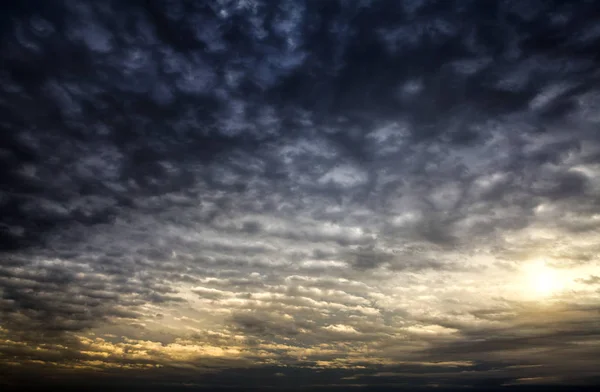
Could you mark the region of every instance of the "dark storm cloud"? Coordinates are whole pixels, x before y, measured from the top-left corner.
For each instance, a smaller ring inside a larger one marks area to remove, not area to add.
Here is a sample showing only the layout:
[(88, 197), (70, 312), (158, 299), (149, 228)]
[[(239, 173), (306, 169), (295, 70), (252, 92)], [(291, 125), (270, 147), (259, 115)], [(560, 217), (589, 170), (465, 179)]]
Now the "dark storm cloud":
[[(497, 376), (512, 378), (514, 382), (518, 378), (560, 379), (562, 383), (569, 384), (578, 379), (583, 382), (594, 384), (595, 380), (590, 359), (598, 355), (598, 346), (593, 342), (597, 341), (598, 333), (592, 326), (597, 323), (597, 317), (594, 313), (597, 309), (589, 313), (576, 304), (565, 303), (554, 309), (539, 309), (520, 304), (513, 304), (497, 309), (478, 310), (472, 313), (475, 317), (495, 322), (496, 327), (483, 328), (461, 327), (462, 339), (448, 344), (439, 344), (424, 353), (427, 360), (465, 361), (499, 361), (493, 366)], [(550, 353), (560, 352), (573, 358), (566, 363)], [(511, 325), (504, 328), (500, 325)]]
[[(486, 266), (468, 263), (467, 257), (495, 252), (514, 271), (515, 258), (540, 247), (540, 240), (519, 234), (530, 226), (556, 230), (568, 238), (593, 236), (598, 229), (600, 142), (598, 132), (600, 103), (598, 61), (600, 7), (596, 1), (277, 1), (56, 1), (32, 1), (2, 5), (0, 35), (0, 315), (7, 338), (22, 332), (24, 342), (81, 332), (109, 324), (146, 325), (146, 317), (158, 307), (179, 306), (192, 313), (195, 300), (210, 309), (225, 309), (224, 328), (262, 342), (271, 339), (303, 347), (334, 342), (376, 342), (383, 349), (403, 335), (395, 327), (414, 328), (409, 336), (438, 348), (425, 323), (461, 332), (462, 341), (440, 346), (440, 356), (516, 347), (529, 337), (494, 335), (488, 328), (473, 333), (471, 323), (428, 319), (410, 309), (420, 297), (441, 296), (455, 284), (446, 274), (484, 271)], [(596, 245), (582, 242), (566, 248), (558, 243), (546, 247), (558, 265), (588, 266), (595, 262)], [(557, 331), (563, 328), (569, 337), (594, 329), (591, 323), (549, 326), (531, 346), (565, 348)], [(506, 313), (474, 309), (468, 316), (484, 322), (513, 320)], [(432, 285), (419, 295), (391, 293), (402, 285)], [(334, 362), (341, 351), (331, 351), (319, 360)], [(380, 286), (401, 273), (403, 281)], [(580, 282), (593, 287), (597, 278), (592, 276)], [(513, 372), (503, 382), (514, 381)]]
[[(310, 124), (324, 124), (337, 161), (344, 156), (368, 168), (378, 166), (380, 145), (369, 151), (364, 146), (365, 131), (398, 118), (408, 122), (408, 136), (421, 140), (435, 138), (456, 145), (470, 145), (488, 137), (475, 126), (490, 115), (530, 113), (529, 107), (539, 108), (559, 100), (575, 101), (567, 116), (578, 117), (576, 99), (586, 94), (593, 74), (593, 28), (577, 24), (579, 14), (596, 11), (592, 3), (582, 2), (575, 15), (572, 7), (550, 3), (525, 12), (511, 3), (499, 3), (497, 12), (505, 16), (505, 22), (492, 25), (477, 1), (470, 6), (423, 6), (412, 11), (383, 3), (345, 4), (292, 3), (271, 9), (253, 2), (179, 6), (160, 2), (96, 5), (82, 1), (51, 10), (34, 12), (25, 6), (15, 12), (5, 36), (6, 60), (4, 71), (8, 135), (5, 154), (8, 185), (6, 194), (5, 246), (25, 245), (47, 231), (77, 222), (96, 224), (150, 195), (182, 190), (189, 192), (199, 180), (235, 192), (247, 188), (248, 170), (225, 166), (213, 174), (198, 170), (198, 165), (239, 148), (249, 152), (280, 133), (291, 133), (299, 110), (308, 114)], [(571, 174), (551, 177), (543, 195), (561, 198), (584, 190), (585, 178)], [(427, 240), (447, 242), (453, 238), (437, 217), (418, 229)], [(544, 46), (544, 36), (556, 36), (565, 56)], [(535, 155), (546, 160), (569, 147), (558, 144)], [(408, 105), (396, 100), (398, 88), (413, 94)], [(531, 112), (532, 127), (546, 128), (543, 118)], [(310, 169), (320, 178), (324, 169), (299, 168), (311, 183)], [(308, 86), (321, 86), (325, 93), (305, 91)], [(524, 22), (535, 25), (523, 35)], [(426, 57), (435, 52), (437, 61), (427, 62)], [(373, 179), (356, 186), (372, 186)], [(379, 29), (368, 29), (376, 19)], [(550, 9), (556, 19), (546, 20)], [(37, 112), (27, 114), (33, 104)], [(259, 168), (258, 176), (269, 175)]]

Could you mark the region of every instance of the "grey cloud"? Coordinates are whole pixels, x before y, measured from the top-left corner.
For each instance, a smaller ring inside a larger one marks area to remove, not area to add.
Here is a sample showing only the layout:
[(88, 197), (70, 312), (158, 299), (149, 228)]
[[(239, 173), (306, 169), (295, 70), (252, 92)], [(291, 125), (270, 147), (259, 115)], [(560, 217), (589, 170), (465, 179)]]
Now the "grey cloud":
[(588, 278), (584, 279), (581, 279), (580, 281), (585, 284), (594, 285), (600, 283), (600, 277), (593, 275)]
[(268, 313), (256, 314), (246, 313), (235, 314), (232, 320), (233, 323), (246, 332), (262, 336), (293, 336), (299, 333), (297, 324), (284, 319), (279, 319)]
[[(339, 341), (393, 343), (401, 334), (394, 322), (408, 328), (419, 321), (405, 307), (424, 305), (404, 296), (398, 287), (420, 276), (484, 271), (485, 265), (460, 260), (493, 254), (516, 270), (523, 255), (541, 249), (570, 266), (585, 267), (594, 264), (595, 243), (576, 243), (576, 236), (591, 236), (598, 228), (599, 163), (597, 46), (600, 39), (593, 17), (599, 14), (594, 1), (501, 1), (491, 7), (478, 1), (373, 1), (287, 1), (274, 5), (267, 1), (224, 1), (197, 3), (182, 1), (70, 2), (14, 4), (1, 13), (0, 136), (0, 314), (9, 335), (25, 329), (33, 335), (79, 333), (127, 319), (133, 324), (159, 308), (195, 306), (187, 300), (229, 309), (228, 326), (255, 339), (294, 338), (298, 346)], [(416, 342), (433, 344), (430, 354), (458, 356), (519, 346), (570, 349), (558, 335), (583, 343), (592, 324), (552, 324), (536, 337), (487, 329), (470, 331), (464, 322), (438, 320), (436, 326), (459, 330), (461, 341), (448, 344), (411, 334)], [(563, 234), (573, 247), (549, 246), (522, 233), (536, 227)], [(511, 310), (485, 308), (466, 313), (480, 322), (516, 322)], [(574, 349), (572, 355), (592, 356), (594, 350)], [(401, 373), (412, 369), (376, 369), (385, 373)], [(579, 281), (594, 286), (595, 275)]]

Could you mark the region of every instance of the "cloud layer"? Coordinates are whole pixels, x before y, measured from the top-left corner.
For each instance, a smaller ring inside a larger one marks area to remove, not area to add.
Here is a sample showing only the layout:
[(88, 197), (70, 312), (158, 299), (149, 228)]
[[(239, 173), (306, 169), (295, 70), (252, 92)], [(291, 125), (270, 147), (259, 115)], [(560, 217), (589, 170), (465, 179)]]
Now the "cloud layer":
[(222, 0), (209, 2), (153, 1), (34, 1), (10, 5), (1, 14), (0, 135), (0, 364), (7, 384), (20, 385), (33, 373), (61, 383), (77, 383), (92, 374), (102, 382), (123, 384), (129, 377), (163, 387), (249, 385), (261, 386), (486, 387), (527, 384), (597, 384), (600, 379), (593, 360), (600, 355), (598, 328), (600, 193), (600, 78), (598, 58), (600, 6), (594, 1), (387, 1), (294, 1)]

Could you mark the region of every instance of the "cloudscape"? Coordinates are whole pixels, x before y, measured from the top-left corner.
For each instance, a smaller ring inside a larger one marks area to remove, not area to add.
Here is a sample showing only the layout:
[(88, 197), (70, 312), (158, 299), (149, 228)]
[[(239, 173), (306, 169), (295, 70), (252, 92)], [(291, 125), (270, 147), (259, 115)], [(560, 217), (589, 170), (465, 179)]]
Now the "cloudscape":
[(377, 391), (408, 390), (582, 390), (600, 385), (600, 2), (595, 0), (144, 0), (27, 0), (2, 3), (0, 21), (0, 389), (192, 391), (218, 390)]

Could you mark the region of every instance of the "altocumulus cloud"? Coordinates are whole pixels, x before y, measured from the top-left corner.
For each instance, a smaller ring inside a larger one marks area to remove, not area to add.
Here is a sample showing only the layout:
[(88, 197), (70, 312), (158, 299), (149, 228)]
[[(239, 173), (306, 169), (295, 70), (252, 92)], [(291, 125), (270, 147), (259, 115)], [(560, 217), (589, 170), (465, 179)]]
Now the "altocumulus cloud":
[(456, 1), (415, 0), (297, 1), (222, 0), (210, 1), (29, 1), (2, 5), (0, 29), (0, 323), (0, 383), (11, 386), (79, 386), (93, 380), (97, 386), (154, 388), (374, 388), (487, 388), (598, 384), (599, 333), (600, 121), (599, 25), (600, 5), (597, 1)]

